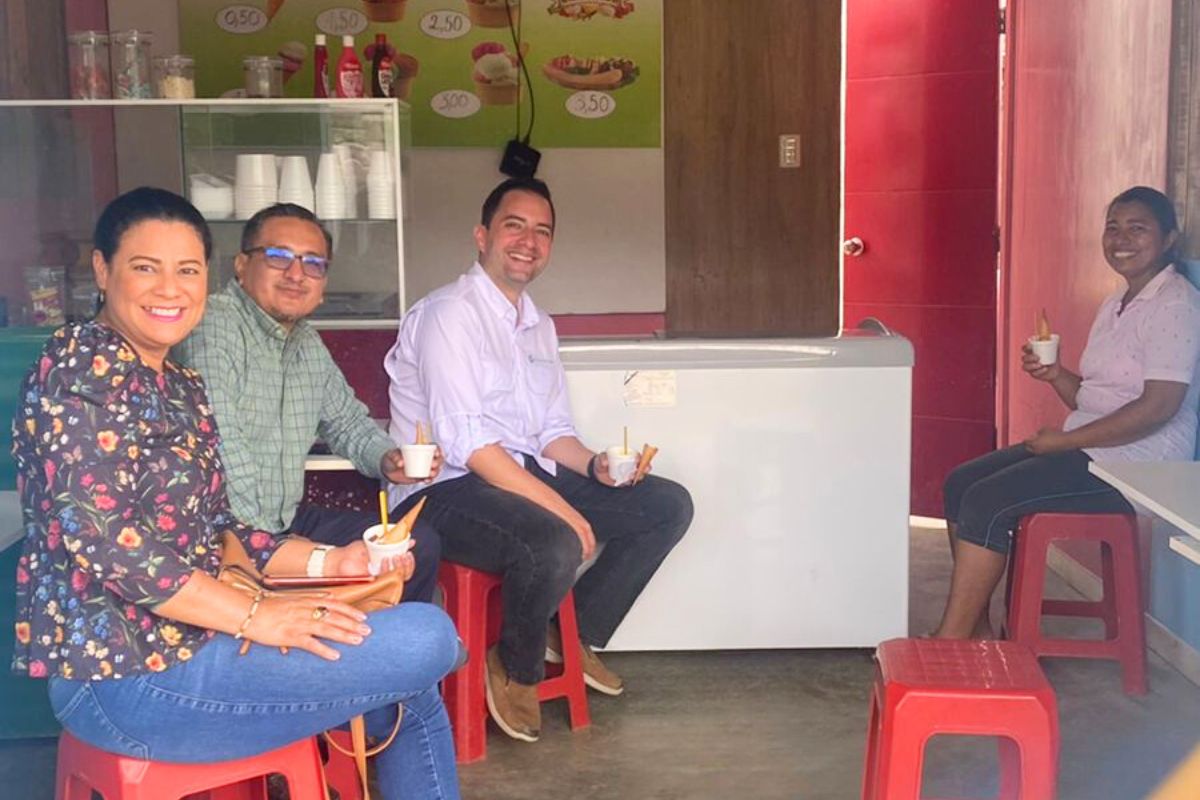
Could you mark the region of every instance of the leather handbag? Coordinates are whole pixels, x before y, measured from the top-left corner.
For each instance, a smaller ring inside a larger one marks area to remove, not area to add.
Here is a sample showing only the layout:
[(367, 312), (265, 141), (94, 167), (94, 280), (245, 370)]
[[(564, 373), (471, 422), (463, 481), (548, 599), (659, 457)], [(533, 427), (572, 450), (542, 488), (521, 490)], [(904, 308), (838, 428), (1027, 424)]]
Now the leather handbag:
[[(268, 588), (263, 585), (262, 578), (238, 537), (231, 533), (226, 533), (222, 544), (222, 559), (218, 580), (249, 595), (262, 598), (275, 596), (314, 597), (341, 601), (367, 613), (396, 605), (401, 600), (405, 581), (399, 569), (379, 575), (371, 582), (297, 588)], [(398, 706), (397, 720), (392, 731), (382, 743), (368, 748), (364, 719), (361, 715), (350, 719), (351, 749), (347, 750), (336, 743), (327, 733), (323, 735), (329, 747), (355, 760), (362, 787), (362, 800), (370, 800), (366, 759), (379, 753), (391, 744), (399, 729), (403, 716), (403, 706)], [(251, 642), (244, 639), (240, 654), (248, 652)], [(281, 652), (287, 654), (287, 647), (280, 647)]]

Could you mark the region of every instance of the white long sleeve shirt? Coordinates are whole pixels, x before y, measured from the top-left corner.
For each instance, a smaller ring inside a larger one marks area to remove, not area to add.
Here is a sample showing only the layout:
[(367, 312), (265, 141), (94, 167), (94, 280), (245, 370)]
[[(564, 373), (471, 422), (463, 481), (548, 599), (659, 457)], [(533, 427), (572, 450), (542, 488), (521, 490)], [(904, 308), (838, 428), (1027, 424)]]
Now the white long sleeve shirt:
[[(487, 445), (499, 444), (520, 464), (525, 456), (533, 456), (542, 468), (554, 475), (556, 464), (541, 455), (546, 446), (560, 437), (577, 435), (571, 416), (565, 373), (559, 356), (556, 330), (550, 316), (540, 311), (526, 293), (521, 294), (519, 313), (477, 262), (468, 272), (417, 302), (402, 319), (397, 339), (384, 360), (389, 379), (390, 435), (396, 443), (414, 442), (417, 420), (432, 424), (433, 438), (441, 447), (446, 461), (436, 481), (452, 480), (467, 473), (467, 461), (474, 452)], [(393, 505), (424, 485), (392, 486), (391, 499)]]

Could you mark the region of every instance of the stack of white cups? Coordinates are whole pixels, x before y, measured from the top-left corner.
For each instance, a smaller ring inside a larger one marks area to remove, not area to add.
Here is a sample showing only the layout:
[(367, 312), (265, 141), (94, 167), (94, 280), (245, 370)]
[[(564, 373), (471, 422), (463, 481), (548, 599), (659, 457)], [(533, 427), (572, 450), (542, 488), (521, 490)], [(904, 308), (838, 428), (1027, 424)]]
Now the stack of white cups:
[(331, 151), (320, 154), (318, 165), (315, 193), (316, 206), (315, 213), (320, 219), (327, 220), (345, 219), (347, 215), (346, 202), (346, 194), (341, 166), (337, 155)]
[(248, 219), (256, 212), (276, 202), (278, 189), (275, 157), (271, 154), (239, 154), (236, 158), (235, 211), (236, 217), (240, 219)]
[(372, 219), (394, 219), (396, 215), (395, 189), (391, 159), (387, 150), (372, 150), (366, 179), (368, 202), (368, 217)]
[(282, 167), (279, 181), (278, 198), (279, 202), (296, 204), (314, 212), (314, 191), (307, 160), (305, 156), (285, 156), (282, 160)]
[(337, 155), (342, 174), (343, 185), (345, 192), (345, 202), (344, 217), (348, 219), (358, 218), (358, 207), (357, 203), (358, 185), (357, 168), (350, 145), (346, 144), (337, 144), (332, 147), (333, 152)]

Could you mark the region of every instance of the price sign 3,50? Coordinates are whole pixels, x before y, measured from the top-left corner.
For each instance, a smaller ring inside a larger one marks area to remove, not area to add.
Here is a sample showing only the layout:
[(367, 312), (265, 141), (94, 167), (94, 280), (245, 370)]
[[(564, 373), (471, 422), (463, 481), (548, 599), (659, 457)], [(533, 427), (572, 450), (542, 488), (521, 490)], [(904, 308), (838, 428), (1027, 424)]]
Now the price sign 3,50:
[(568, 97), (565, 104), (569, 113), (579, 118), (586, 119), (598, 119), (606, 117), (613, 113), (616, 107), (616, 100), (608, 93), (596, 91), (578, 91)]

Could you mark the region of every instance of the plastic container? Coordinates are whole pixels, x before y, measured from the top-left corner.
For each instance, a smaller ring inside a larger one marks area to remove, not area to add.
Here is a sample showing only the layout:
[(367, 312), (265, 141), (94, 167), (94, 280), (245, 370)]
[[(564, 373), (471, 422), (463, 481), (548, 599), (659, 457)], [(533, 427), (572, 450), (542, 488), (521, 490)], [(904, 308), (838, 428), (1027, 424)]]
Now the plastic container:
[(165, 99), (190, 99), (195, 97), (194, 59), (185, 55), (156, 56), (153, 60), (156, 96)]
[(343, 98), (360, 98), (364, 96), (364, 87), (362, 66), (354, 50), (354, 39), (352, 35), (343, 35), (342, 40), (342, 49), (336, 69), (335, 86), (336, 96)]
[(254, 98), (277, 98), (283, 96), (282, 59), (271, 56), (247, 56), (243, 60), (244, 85), (246, 96)]
[(119, 99), (144, 99), (153, 97), (150, 64), (150, 47), (153, 37), (148, 31), (129, 30), (110, 33), (113, 93), (113, 97)]
[(110, 65), (109, 56), (109, 36), (103, 32), (89, 30), (74, 33), (68, 36), (70, 72), (70, 96), (75, 99), (107, 99), (111, 97)]

